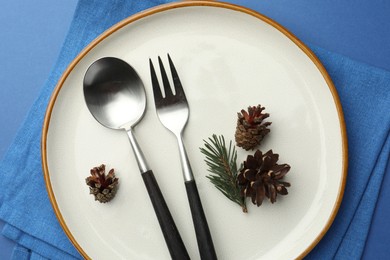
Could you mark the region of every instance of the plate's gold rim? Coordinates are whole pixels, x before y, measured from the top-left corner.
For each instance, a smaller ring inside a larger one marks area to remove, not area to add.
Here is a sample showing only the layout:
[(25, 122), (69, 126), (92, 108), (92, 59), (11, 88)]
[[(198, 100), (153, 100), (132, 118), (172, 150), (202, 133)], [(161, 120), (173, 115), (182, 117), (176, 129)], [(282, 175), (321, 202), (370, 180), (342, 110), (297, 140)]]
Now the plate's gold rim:
[(213, 0), (200, 0), (196, 1), (186, 0), (186, 1), (170, 3), (157, 6), (138, 13), (125, 19), (108, 29), (86, 47), (82, 51), (70, 64), (59, 80), (51, 96), (46, 112), (43, 125), (41, 144), (41, 153), (44, 178), (50, 201), (61, 226), (72, 243), (84, 258), (89, 259), (90, 258), (73, 236), (66, 224), (63, 218), (56, 200), (51, 184), (48, 167), (47, 152), (47, 137), (53, 108), (59, 93), (65, 81), (74, 68), (92, 49), (106, 38), (123, 27), (142, 18), (171, 9), (194, 6), (208, 6), (229, 9), (245, 13), (255, 17), (272, 26), (286, 36), (300, 48), (313, 62), (321, 73), (325, 80), (333, 97), (339, 119), (342, 142), (342, 178), (340, 187), (336, 201), (331, 214), (326, 224), (318, 235), (311, 243), (296, 259), (301, 259), (307, 255), (318, 243), (328, 231), (336, 216), (343, 198), (347, 178), (348, 156), (348, 149), (346, 129), (341, 103), (336, 89), (330, 77), (325, 68), (316, 56), (303, 42), (281, 25), (273, 20), (253, 10), (240, 6), (228, 3), (212, 1)]

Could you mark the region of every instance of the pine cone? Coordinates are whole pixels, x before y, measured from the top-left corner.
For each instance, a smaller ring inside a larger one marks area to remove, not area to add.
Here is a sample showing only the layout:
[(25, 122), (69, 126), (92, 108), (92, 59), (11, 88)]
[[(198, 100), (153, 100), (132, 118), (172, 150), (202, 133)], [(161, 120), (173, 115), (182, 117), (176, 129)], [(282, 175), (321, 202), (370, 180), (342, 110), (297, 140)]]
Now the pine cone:
[(267, 135), (271, 130), (267, 128), (272, 122), (262, 122), (265, 118), (269, 117), (269, 113), (261, 113), (266, 108), (259, 106), (248, 106), (248, 112), (243, 109), (242, 108), (241, 113), (238, 113), (238, 117), (235, 135), (236, 145), (246, 150), (253, 149), (260, 144), (266, 134)]
[(118, 187), (118, 181), (119, 179), (115, 177), (114, 169), (111, 169), (107, 175), (105, 173), (105, 165), (103, 164), (98, 167), (94, 167), (90, 172), (91, 176), (86, 178), (86, 183), (89, 187), (91, 195), (92, 193), (95, 197), (95, 199), (102, 203), (105, 203), (113, 199), (117, 191)]
[(241, 169), (237, 179), (241, 191), (241, 195), (247, 197), (251, 197), (253, 204), (260, 206), (266, 196), (273, 204), (276, 200), (277, 194), (284, 195), (288, 194), (286, 187), (290, 187), (290, 183), (281, 181), (290, 169), (289, 164), (284, 164), (278, 165), (277, 163), (279, 155), (274, 153), (270, 150), (264, 154), (259, 150), (257, 150), (254, 155), (248, 155), (242, 169)]

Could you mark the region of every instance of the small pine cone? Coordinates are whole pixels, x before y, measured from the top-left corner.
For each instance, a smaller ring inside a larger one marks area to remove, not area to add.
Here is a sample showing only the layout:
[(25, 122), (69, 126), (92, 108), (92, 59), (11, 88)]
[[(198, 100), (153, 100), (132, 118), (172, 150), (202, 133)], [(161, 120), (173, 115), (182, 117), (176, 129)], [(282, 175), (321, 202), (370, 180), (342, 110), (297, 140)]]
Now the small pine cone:
[(86, 178), (86, 183), (89, 187), (90, 193), (94, 195), (95, 199), (102, 203), (105, 203), (113, 199), (118, 189), (118, 181), (119, 179), (115, 177), (114, 169), (111, 169), (107, 175), (105, 173), (105, 165), (103, 164), (98, 167), (95, 167), (92, 169), (90, 171), (91, 176)]
[(290, 183), (282, 181), (283, 178), (291, 168), (288, 164), (284, 164), (278, 165), (277, 163), (279, 155), (274, 153), (270, 150), (264, 154), (259, 150), (257, 150), (254, 155), (248, 155), (243, 167), (237, 177), (238, 184), (240, 188), (242, 197), (251, 197), (252, 203), (260, 207), (266, 196), (272, 203), (276, 202), (277, 194), (284, 195), (289, 194), (286, 187), (290, 187)]
[(241, 111), (238, 115), (236, 130), (235, 135), (235, 139), (237, 146), (241, 147), (246, 150), (250, 150), (253, 149), (260, 144), (263, 139), (271, 130), (267, 128), (272, 122), (263, 122), (263, 120), (269, 117), (269, 113), (261, 113), (266, 108), (259, 106), (248, 106), (248, 112), (243, 109)]

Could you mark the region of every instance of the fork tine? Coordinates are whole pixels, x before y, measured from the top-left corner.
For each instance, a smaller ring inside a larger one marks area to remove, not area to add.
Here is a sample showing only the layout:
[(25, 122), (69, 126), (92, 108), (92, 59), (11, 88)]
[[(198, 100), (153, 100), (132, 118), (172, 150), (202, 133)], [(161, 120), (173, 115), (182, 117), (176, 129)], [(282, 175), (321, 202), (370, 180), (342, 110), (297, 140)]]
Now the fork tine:
[(173, 96), (173, 94), (167, 75), (164, 66), (160, 57), (159, 55), (158, 58), (161, 73), (163, 84), (165, 95), (165, 97), (169, 97)]
[(155, 70), (151, 59), (149, 59), (150, 71), (151, 72), (152, 84), (153, 92), (155, 101), (162, 100), (163, 96), (162, 95), (161, 89), (159, 85)]
[(169, 62), (171, 72), (173, 80), (175, 91), (176, 95), (180, 96), (185, 99), (185, 94), (179, 77), (173, 62), (169, 54), (167, 54)]

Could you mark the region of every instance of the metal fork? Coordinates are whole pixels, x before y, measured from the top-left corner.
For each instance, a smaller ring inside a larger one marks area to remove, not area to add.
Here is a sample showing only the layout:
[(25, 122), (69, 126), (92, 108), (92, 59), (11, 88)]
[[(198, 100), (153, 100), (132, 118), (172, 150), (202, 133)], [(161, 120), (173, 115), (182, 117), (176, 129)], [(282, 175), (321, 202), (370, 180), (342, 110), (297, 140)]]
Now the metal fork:
[(197, 188), (186, 151), (184, 145), (182, 137), (182, 133), (185, 127), (189, 117), (189, 106), (184, 91), (174, 64), (168, 54), (169, 64), (174, 84), (175, 94), (173, 92), (168, 79), (164, 66), (160, 57), (158, 58), (162, 79), (165, 96), (163, 96), (156, 74), (152, 61), (149, 59), (153, 91), (155, 104), (158, 117), (162, 124), (176, 136), (178, 143), (184, 180), (194, 225), (199, 250), (201, 259), (217, 259), (212, 239)]

